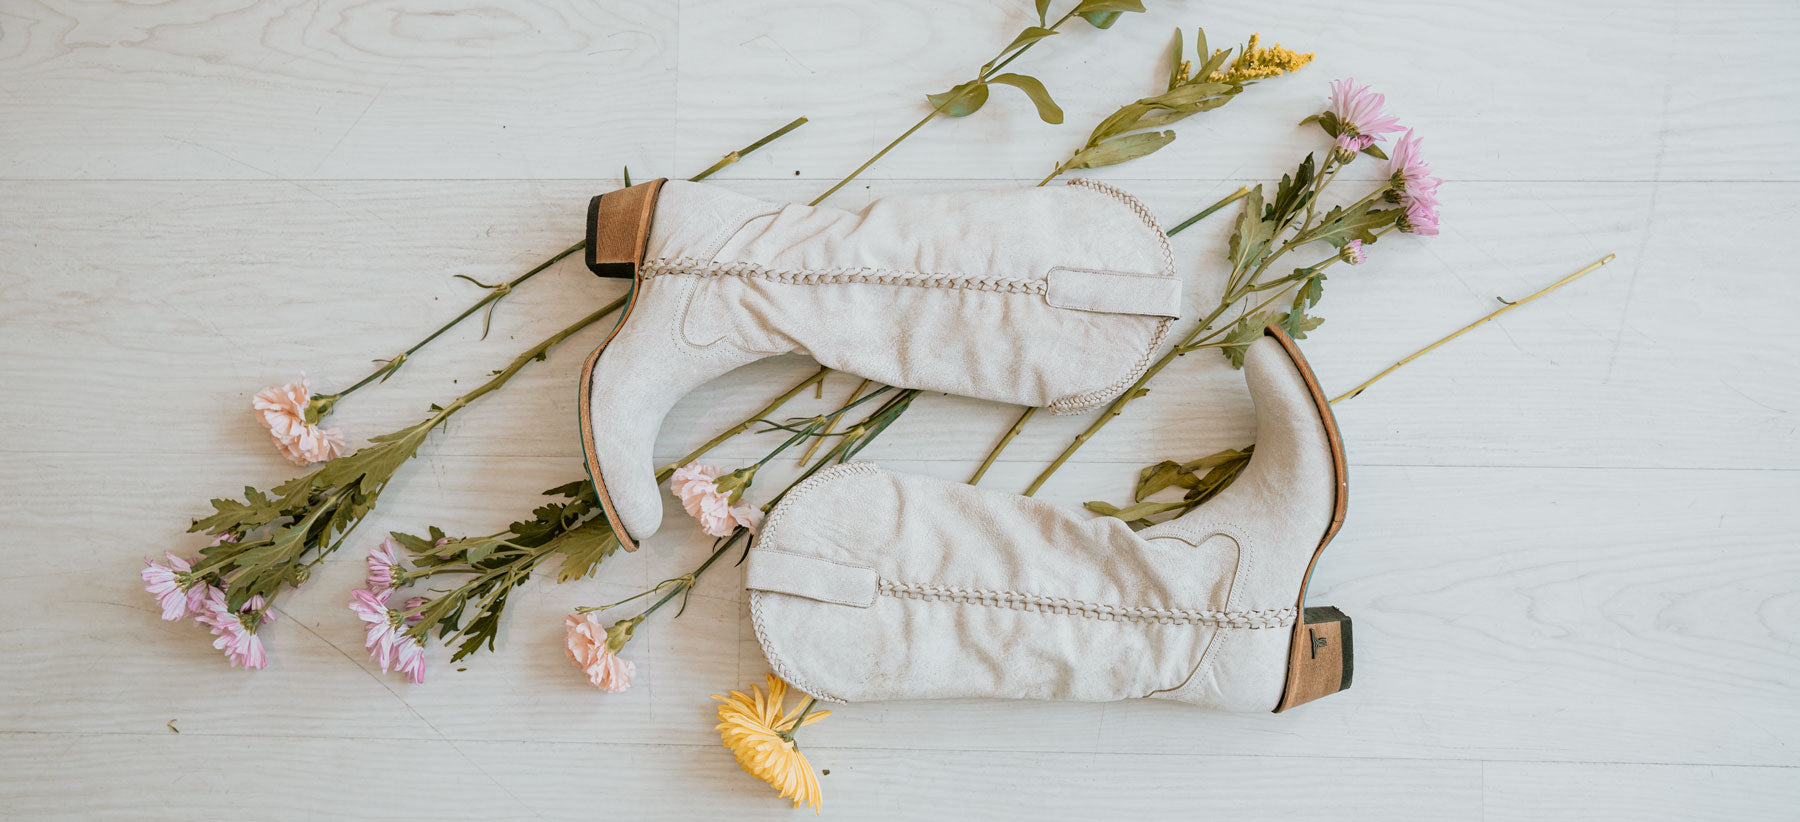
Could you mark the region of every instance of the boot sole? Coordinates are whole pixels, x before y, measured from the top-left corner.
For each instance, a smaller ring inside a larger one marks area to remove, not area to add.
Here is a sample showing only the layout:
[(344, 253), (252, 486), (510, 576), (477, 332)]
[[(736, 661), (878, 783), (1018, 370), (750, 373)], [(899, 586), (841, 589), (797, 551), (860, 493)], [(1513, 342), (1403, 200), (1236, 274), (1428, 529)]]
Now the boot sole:
[(1347, 465), (1340, 433), (1329, 403), (1310, 366), (1291, 337), (1278, 327), (1271, 325), (1264, 332), (1279, 342), (1303, 378), (1318, 410), (1332, 454), (1335, 485), (1335, 500), (1332, 520), (1307, 566), (1296, 605), (1301, 617), (1295, 623), (1282, 698), (1273, 711), (1278, 713), (1350, 687), (1353, 669), (1351, 620), (1335, 607), (1304, 607), (1311, 576), (1320, 556), (1342, 526), (1347, 510)]
[(637, 544), (625, 531), (599, 469), (591, 403), (594, 370), (601, 355), (629, 319), (642, 289), (641, 267), (646, 250), (657, 199), (665, 179), (657, 179), (594, 197), (590, 202), (587, 219), (586, 264), (597, 276), (633, 279), (628, 299), (619, 320), (607, 337), (588, 357), (581, 371), (578, 402), (580, 432), (587, 471), (605, 515), (622, 547), (629, 552), (637, 550)]

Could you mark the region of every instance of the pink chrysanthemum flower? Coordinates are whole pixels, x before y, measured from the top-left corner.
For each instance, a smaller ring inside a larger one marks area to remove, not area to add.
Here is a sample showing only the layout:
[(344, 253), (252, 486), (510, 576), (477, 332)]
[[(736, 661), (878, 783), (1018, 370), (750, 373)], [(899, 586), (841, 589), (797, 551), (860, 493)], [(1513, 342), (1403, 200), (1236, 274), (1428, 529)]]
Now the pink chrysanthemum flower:
[(327, 429), (306, 421), (311, 400), (308, 380), (303, 376), (298, 383), (270, 387), (258, 392), (253, 399), (253, 407), (259, 419), (269, 431), (279, 452), (296, 466), (331, 460), (343, 453), (346, 444), (340, 429)]
[[(166, 565), (146, 559), (146, 567), (139, 573), (146, 584), (145, 590), (153, 595), (162, 609), (162, 619), (169, 621), (180, 619), (203, 604), (204, 592), (200, 592), (194, 582), (189, 561), (166, 551)], [(200, 593), (201, 601), (194, 601), (195, 593)]]
[(391, 536), (385, 538), (370, 550), (367, 560), (367, 588), (374, 594), (383, 595), (396, 586), (397, 582), (403, 583), (405, 570), (400, 561), (400, 547)]
[(1384, 135), (1402, 130), (1397, 118), (1384, 112), (1385, 95), (1372, 92), (1368, 85), (1359, 85), (1351, 77), (1332, 82), (1328, 110), (1336, 119), (1339, 130), (1335, 147), (1348, 152), (1358, 152), (1386, 139)]
[(699, 522), (704, 532), (715, 537), (728, 537), (736, 526), (754, 528), (760, 520), (760, 511), (747, 504), (732, 506), (729, 494), (717, 487), (716, 480), (724, 472), (718, 467), (693, 463), (676, 470), (671, 479), (671, 489), (681, 501), (685, 510)]
[(623, 692), (630, 687), (635, 675), (635, 664), (618, 656), (617, 652), (609, 645), (611, 638), (606, 628), (601, 626), (598, 613), (591, 611), (570, 615), (565, 619), (567, 655), (583, 672), (594, 686), (611, 693)]
[(232, 665), (259, 671), (267, 666), (267, 658), (262, 641), (257, 632), (258, 627), (272, 619), (266, 611), (266, 601), (260, 596), (252, 596), (240, 610), (234, 613), (228, 607), (223, 593), (214, 588), (206, 603), (206, 614), (198, 620), (208, 626), (216, 638), (212, 646), (223, 651)]
[(146, 583), (145, 590), (153, 595), (162, 609), (162, 619), (172, 621), (190, 615), (203, 621), (207, 614), (206, 603), (213, 593), (223, 593), (207, 581), (205, 577), (192, 573), (192, 565), (199, 562), (199, 558), (188, 560), (166, 552), (164, 564), (148, 560), (140, 575)]
[(1342, 247), (1339, 257), (1351, 265), (1359, 265), (1366, 261), (1366, 255), (1363, 249), (1363, 242), (1359, 240), (1351, 240)]
[(416, 624), (424, 619), (420, 610), (427, 600), (421, 596), (413, 596), (404, 601), (400, 610), (405, 614), (404, 621), (409, 624)]
[(394, 662), (393, 671), (406, 675), (413, 684), (422, 684), (425, 673), (424, 649), (413, 637), (402, 634), (393, 643)]
[(1395, 146), (1390, 159), (1391, 184), (1405, 213), (1398, 223), (1402, 231), (1425, 236), (1436, 236), (1439, 232), (1439, 203), (1436, 192), (1443, 181), (1431, 175), (1431, 166), (1423, 160), (1420, 151), (1421, 140), (1414, 131), (1408, 130)]
[[(414, 683), (422, 682), (424, 674), (423, 648), (417, 640), (406, 633), (406, 623), (418, 621), (404, 617), (404, 611), (388, 607), (389, 592), (376, 593), (368, 590), (355, 590), (348, 607), (367, 625), (365, 645), (383, 672), (395, 671), (408, 675)], [(424, 601), (421, 597), (407, 600), (407, 611)]]
[(349, 607), (363, 621), (367, 623), (365, 645), (384, 672), (392, 665), (394, 643), (399, 633), (399, 620), (393, 617), (397, 613), (387, 607), (387, 594), (358, 589), (353, 592)]

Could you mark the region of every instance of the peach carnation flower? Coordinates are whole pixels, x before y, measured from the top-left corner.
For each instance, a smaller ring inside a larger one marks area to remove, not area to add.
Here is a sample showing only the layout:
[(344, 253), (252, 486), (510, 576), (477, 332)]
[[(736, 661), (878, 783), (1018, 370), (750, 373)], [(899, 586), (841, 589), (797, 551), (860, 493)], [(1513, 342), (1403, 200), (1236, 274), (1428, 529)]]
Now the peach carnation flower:
[[(635, 664), (617, 655), (635, 627), (637, 620), (627, 620), (614, 626), (615, 631), (601, 627), (598, 612), (590, 611), (571, 615), (565, 619), (567, 656), (585, 673), (592, 684), (609, 693), (623, 692), (631, 686), (635, 673)], [(615, 646), (614, 633), (619, 635)]]
[(303, 376), (299, 382), (266, 388), (256, 394), (253, 400), (253, 408), (267, 429), (281, 454), (296, 466), (331, 460), (344, 452), (345, 442), (341, 430), (323, 428), (306, 420), (312, 402), (308, 380)]
[(733, 506), (730, 495), (718, 487), (716, 480), (724, 472), (716, 466), (704, 465), (695, 462), (678, 469), (671, 478), (671, 489), (681, 501), (685, 510), (699, 522), (704, 532), (715, 537), (728, 537), (736, 526), (755, 528), (760, 520), (760, 511), (747, 504)]

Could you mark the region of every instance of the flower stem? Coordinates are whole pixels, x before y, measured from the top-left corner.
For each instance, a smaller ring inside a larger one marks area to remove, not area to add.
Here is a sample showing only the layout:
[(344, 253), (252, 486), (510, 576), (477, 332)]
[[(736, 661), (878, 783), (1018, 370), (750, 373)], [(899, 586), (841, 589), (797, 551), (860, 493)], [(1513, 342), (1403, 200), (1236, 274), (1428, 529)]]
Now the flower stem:
[[(828, 417), (819, 433), (802, 456), (798, 459), (797, 464), (803, 465), (812, 458), (823, 441), (825, 437), (831, 433), (844, 414), (850, 409), (847, 405)], [(846, 403), (852, 403), (856, 401), (866, 387), (870, 385), (871, 380), (865, 378), (856, 387), (847, 398)]]
[[(1037, 408), (1027, 408), (1008, 431), (992, 449), (968, 481), (972, 485), (978, 483), (1003, 451), (1022, 432), (1023, 428), (1034, 415)], [(1248, 195), (1252, 189), (1248, 187), (1240, 187), (1238, 190), (1203, 209), (1165, 234), (1172, 236), (1213, 214), (1228, 205)], [(1203, 327), (1215, 320), (1226, 309), (1223, 304), (1221, 308), (1202, 322)]]
[[(917, 122), (834, 185), (809, 203), (808, 206), (816, 206), (856, 178), (902, 142), (941, 114), (950, 105), (956, 101), (957, 97), (947, 97), (944, 102), (936, 106)], [(1019, 49), (1005, 59), (979, 73), (973, 82), (983, 82), (1041, 41), (1035, 41)], [(1075, 13), (1071, 10), (1049, 26), (1049, 30), (1055, 31)]]
[(1026, 423), (1034, 416), (1037, 407), (1027, 407), (1008, 431), (993, 448), (970, 478), (967, 484), (976, 485), (981, 480), (1000, 454), (1021, 432)]
[(1583, 276), (1614, 260), (1617, 255), (1609, 254), (1599, 260), (1518, 301), (1508, 303), (1502, 307), (1400, 360), (1354, 388), (1330, 400), (1332, 404), (1355, 397), (1378, 381), (1412, 361), (1475, 328), (1505, 313), (1535, 300)]
[(544, 357), (549, 350), (566, 339), (623, 307), (628, 298), (621, 297), (550, 336), (516, 357), (510, 364), (481, 385), (463, 395), (438, 412), (434, 418), (436, 422), (442, 422), (457, 411), (484, 395), (498, 389), (529, 364)]
[[(567, 257), (585, 248), (585, 239), (553, 255), (518, 277), (488, 289), (489, 293), (451, 320), (414, 345), (349, 387), (328, 397), (332, 403), (373, 382), (385, 379), (393, 374), (408, 357), (470, 317), (507, 296), (516, 288)], [(702, 180), (769, 143), (796, 129), (808, 121), (803, 115), (739, 150), (729, 153), (718, 162), (692, 177), (691, 181)]]
[(820, 367), (817, 372), (794, 386), (737, 425), (718, 435), (676, 462), (667, 465), (658, 470), (656, 477), (659, 484), (667, 479), (679, 468), (697, 459), (713, 448), (753, 427), (759, 420), (773, 413), (808, 387), (820, 382), (831, 372), (829, 368)]
[(1248, 195), (1252, 189), (1246, 185), (1209, 206), (1166, 232), (1169, 237), (1177, 234), (1228, 205)]
[(696, 182), (706, 178), (741, 159), (759, 148), (808, 122), (806, 117), (802, 116), (797, 118), (773, 132), (741, 149), (725, 154), (720, 160), (689, 179)]

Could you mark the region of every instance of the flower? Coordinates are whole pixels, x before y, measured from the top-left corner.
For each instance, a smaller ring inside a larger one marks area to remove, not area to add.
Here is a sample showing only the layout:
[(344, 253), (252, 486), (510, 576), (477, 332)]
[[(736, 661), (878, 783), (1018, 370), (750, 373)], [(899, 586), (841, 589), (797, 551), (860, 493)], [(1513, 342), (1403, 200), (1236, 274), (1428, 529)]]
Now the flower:
[(404, 610), (389, 609), (388, 601), (391, 591), (378, 592), (360, 589), (353, 592), (349, 607), (367, 625), (365, 645), (384, 673), (391, 671), (406, 674), (416, 684), (423, 682), (425, 664), (423, 647), (417, 638), (408, 633), (405, 626), (419, 622), (418, 616), (406, 617), (405, 613), (424, 603), (423, 597), (415, 597), (405, 601)]
[(316, 423), (329, 408), (329, 401), (320, 400), (317, 404), (310, 398), (309, 381), (303, 376), (299, 382), (266, 388), (256, 394), (253, 400), (253, 407), (283, 456), (296, 465), (305, 465), (332, 459), (344, 452), (345, 442), (341, 430), (322, 428)]
[(423, 682), (425, 670), (424, 648), (413, 636), (402, 634), (393, 643), (394, 662), (393, 671), (407, 675), (412, 683), (419, 684)]
[(393, 618), (396, 612), (387, 607), (387, 594), (360, 589), (353, 592), (349, 607), (363, 621), (368, 624), (366, 629), (365, 648), (370, 651), (384, 672), (389, 670), (392, 664), (394, 645), (399, 635), (398, 626), (399, 620)]
[(1359, 85), (1351, 78), (1333, 81), (1328, 111), (1336, 121), (1338, 131), (1335, 146), (1345, 152), (1359, 152), (1378, 142), (1385, 142), (1385, 134), (1402, 130), (1396, 118), (1384, 112), (1385, 95), (1372, 92), (1367, 85)]
[(403, 617), (408, 624), (415, 624), (423, 620), (423, 614), (419, 609), (427, 602), (423, 596), (413, 596), (404, 601), (400, 610), (408, 616)]
[(205, 613), (196, 619), (209, 627), (216, 638), (212, 646), (223, 651), (233, 666), (240, 666), (250, 670), (260, 670), (267, 666), (267, 657), (257, 628), (271, 619), (266, 610), (266, 600), (260, 596), (252, 596), (238, 612), (231, 612), (222, 591), (214, 587), (209, 593), (205, 606)]
[(191, 562), (165, 551), (166, 565), (146, 559), (146, 566), (139, 574), (146, 583), (145, 590), (153, 595), (162, 609), (162, 619), (171, 621), (183, 618), (191, 611), (198, 612), (204, 601), (205, 592), (198, 589), (191, 574)]
[(795, 809), (804, 802), (818, 812), (822, 804), (822, 796), (816, 773), (793, 739), (796, 729), (829, 716), (831, 711), (810, 711), (814, 703), (810, 698), (800, 710), (786, 713), (783, 705), (787, 684), (771, 674), (767, 676), (768, 696), (753, 686), (749, 697), (740, 691), (732, 691), (729, 697), (713, 695), (721, 704), (718, 711), (722, 741), (745, 771), (776, 788), (781, 798), (793, 797)]
[(1299, 53), (1278, 44), (1265, 48), (1259, 46), (1259, 35), (1253, 33), (1228, 71), (1212, 73), (1207, 79), (1211, 82), (1243, 82), (1270, 78), (1294, 71), (1310, 63), (1315, 55), (1311, 53)]
[(1366, 261), (1366, 253), (1362, 250), (1363, 242), (1359, 239), (1348, 241), (1340, 250), (1340, 258), (1351, 265), (1359, 265)]
[(724, 472), (718, 467), (700, 464), (696, 462), (678, 469), (671, 478), (671, 489), (682, 502), (684, 509), (699, 521), (704, 532), (715, 537), (728, 537), (735, 527), (755, 528), (761, 513), (752, 506), (745, 504), (733, 506), (747, 484), (742, 482), (729, 493), (720, 488), (717, 478)]
[(370, 550), (367, 559), (367, 587), (370, 592), (377, 595), (384, 594), (395, 587), (397, 580), (404, 582), (405, 570), (400, 561), (398, 544), (390, 535)]
[(598, 612), (590, 611), (571, 615), (565, 619), (567, 655), (585, 673), (592, 684), (607, 692), (618, 693), (629, 689), (635, 674), (635, 664), (617, 656), (642, 618), (621, 621), (610, 629), (601, 629)]
[(1442, 181), (1430, 174), (1432, 167), (1421, 158), (1419, 150), (1421, 141), (1411, 129), (1395, 145), (1390, 161), (1390, 184), (1405, 212), (1398, 223), (1402, 231), (1427, 236), (1436, 236), (1439, 232), (1439, 203), (1436, 193)]

